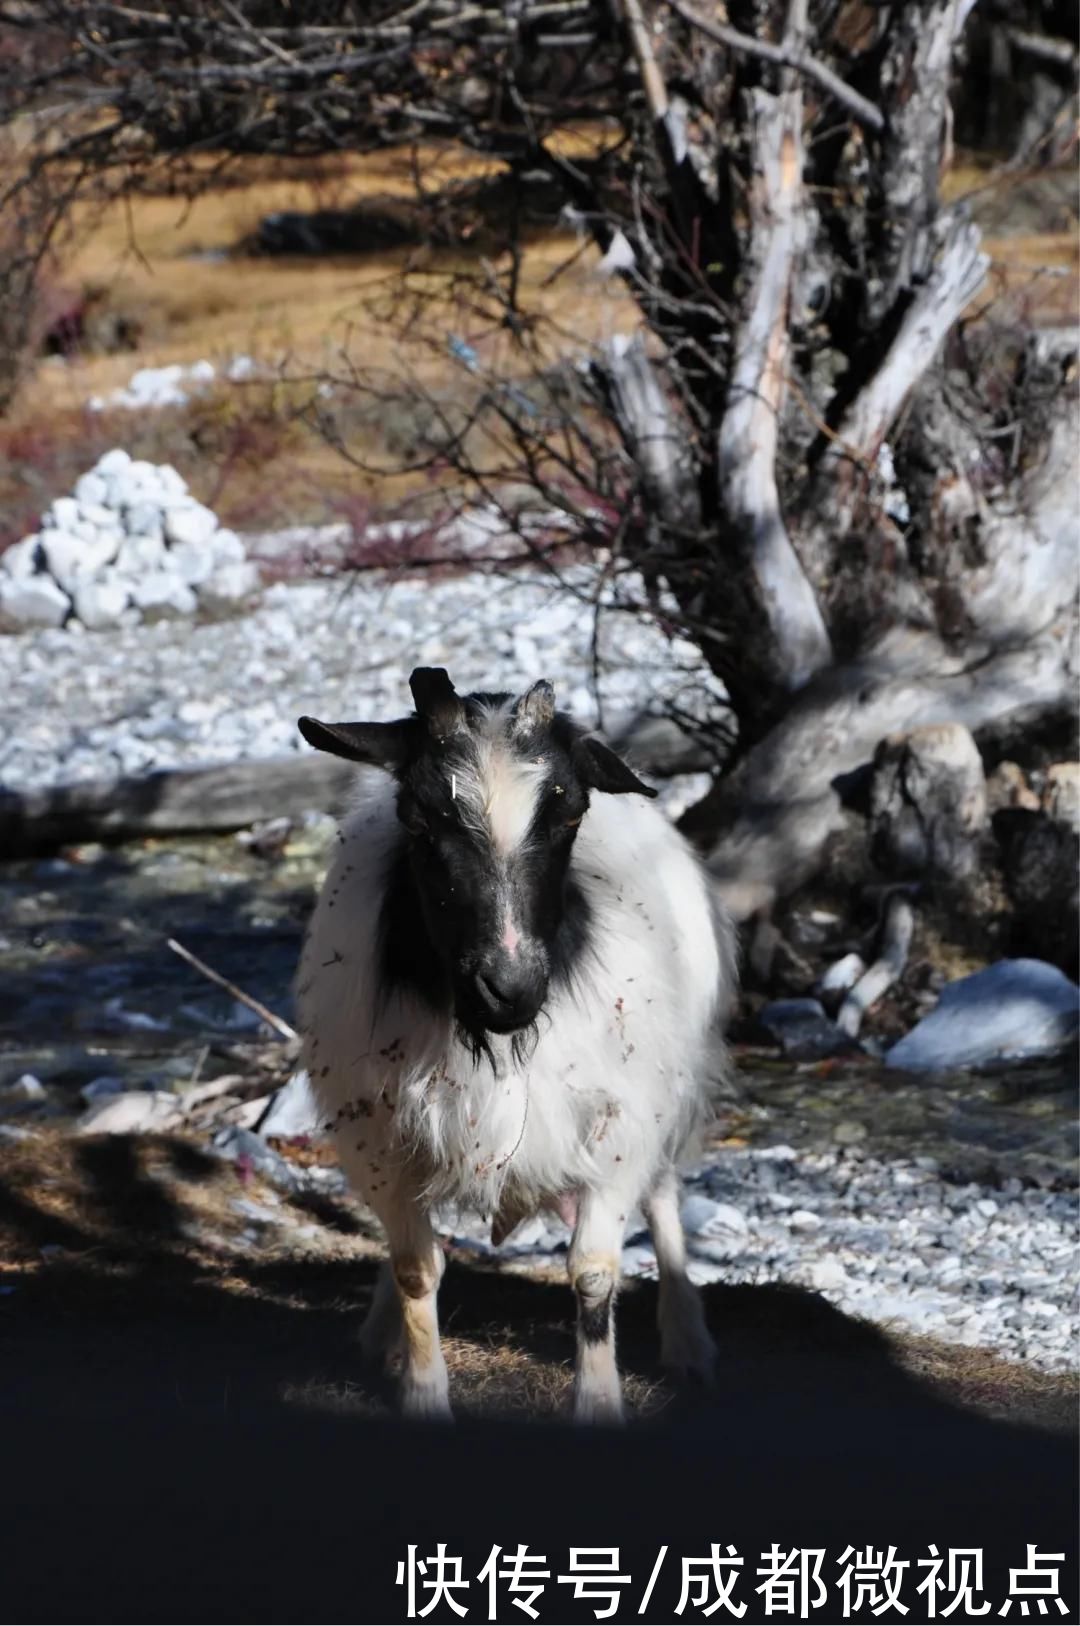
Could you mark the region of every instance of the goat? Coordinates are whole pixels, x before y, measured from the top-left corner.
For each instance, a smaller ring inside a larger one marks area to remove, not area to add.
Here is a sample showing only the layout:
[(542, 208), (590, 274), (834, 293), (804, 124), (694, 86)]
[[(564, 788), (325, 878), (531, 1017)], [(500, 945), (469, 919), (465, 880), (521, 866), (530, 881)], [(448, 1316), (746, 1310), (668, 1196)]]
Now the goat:
[(567, 1265), (579, 1312), (573, 1410), (579, 1420), (619, 1418), (622, 1401), (614, 1348), (613, 1310), (625, 1228), (636, 1206), (648, 1220), (658, 1257), (662, 1360), (681, 1373), (707, 1378), (716, 1354), (687, 1267), (676, 1169), (708, 1104), (703, 1074), (734, 979), (730, 929), (713, 902), (704, 873), (685, 841), (648, 799), (655, 796), (612, 749), (555, 709), (554, 688), (541, 680), (519, 698), (497, 692), (458, 696), (445, 670), (421, 668), (410, 679), (416, 714), (394, 722), (327, 724), (304, 716), (297, 725), (308, 743), (374, 769), (348, 822), (309, 927), (297, 980), (297, 1006), (312, 1091), (329, 1121), (346, 1174), (385, 1227), (390, 1253), (361, 1336), (367, 1356), (403, 1354), (402, 1404), (408, 1414), (448, 1414), (447, 1372), (438, 1337), (436, 1297), (444, 1261), (429, 1216), (445, 1200), (492, 1216), (496, 1245), (527, 1217), (553, 1207), (573, 1226)]

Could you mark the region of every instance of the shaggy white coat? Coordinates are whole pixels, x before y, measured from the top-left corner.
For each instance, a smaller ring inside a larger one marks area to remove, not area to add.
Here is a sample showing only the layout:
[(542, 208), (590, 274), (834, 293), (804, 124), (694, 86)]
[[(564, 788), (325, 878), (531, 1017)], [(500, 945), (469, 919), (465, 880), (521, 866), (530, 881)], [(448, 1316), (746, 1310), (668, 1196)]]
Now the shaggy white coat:
[(592, 952), (579, 967), (573, 991), (552, 987), (533, 1050), (516, 1062), (510, 1040), (491, 1036), (495, 1068), (460, 1044), (451, 1017), (436, 1015), (406, 989), (385, 994), (377, 975), (378, 921), (392, 852), (402, 836), (395, 809), (396, 786), (387, 775), (364, 770), (358, 807), (342, 828), (339, 849), (311, 921), (298, 976), (297, 997), (306, 1068), (347, 1173), (376, 1212), (385, 1207), (404, 1163), (434, 1202), (449, 1200), (482, 1213), (513, 1212), (517, 1219), (582, 1188), (619, 1190), (630, 1203), (643, 1199), (663, 1170), (685, 1153), (704, 1114), (710, 1065), (715, 1069), (719, 1029), (734, 982), (729, 928), (712, 906), (707, 879), (688, 845), (662, 814), (643, 796), (594, 793), (572, 851), (571, 870), (590, 903)]

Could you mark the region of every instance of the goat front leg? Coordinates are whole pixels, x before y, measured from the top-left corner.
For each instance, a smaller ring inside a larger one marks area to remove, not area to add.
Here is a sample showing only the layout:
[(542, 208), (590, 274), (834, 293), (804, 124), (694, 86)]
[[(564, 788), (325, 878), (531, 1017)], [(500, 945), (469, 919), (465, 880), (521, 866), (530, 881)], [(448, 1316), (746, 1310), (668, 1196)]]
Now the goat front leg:
[(573, 1404), (575, 1419), (582, 1422), (622, 1420), (622, 1395), (615, 1354), (614, 1307), (621, 1270), (621, 1250), (628, 1207), (610, 1192), (583, 1191), (567, 1263), (577, 1302), (577, 1341)]
[(716, 1347), (708, 1330), (699, 1291), (688, 1277), (685, 1237), (681, 1220), (679, 1180), (675, 1170), (670, 1167), (663, 1172), (642, 1206), (649, 1226), (657, 1259), (659, 1275), (659, 1322), (662, 1364), (678, 1377), (707, 1382), (712, 1380), (716, 1357)]
[[(440, 1343), (437, 1314), (437, 1294), (445, 1263), (443, 1252), (434, 1235), (426, 1209), (405, 1178), (379, 1202), (376, 1211), (386, 1230), (390, 1254), (388, 1278), (378, 1284), (362, 1337), (366, 1348), (384, 1344), (388, 1337), (398, 1341), (403, 1360), (400, 1396), (405, 1415), (450, 1418), (447, 1370)], [(391, 1296), (390, 1280), (397, 1295), (396, 1314)]]

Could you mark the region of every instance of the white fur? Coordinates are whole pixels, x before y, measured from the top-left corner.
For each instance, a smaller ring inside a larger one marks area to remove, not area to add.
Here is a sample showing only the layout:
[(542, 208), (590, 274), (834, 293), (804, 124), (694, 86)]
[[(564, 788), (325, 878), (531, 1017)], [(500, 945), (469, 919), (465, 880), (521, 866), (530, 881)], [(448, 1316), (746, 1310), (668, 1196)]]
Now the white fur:
[[(574, 991), (551, 988), (534, 1050), (518, 1065), (509, 1040), (491, 1036), (496, 1069), (460, 1045), (449, 1016), (436, 1016), (407, 990), (385, 997), (376, 980), (377, 927), (390, 854), (400, 836), (393, 783), (383, 775), (366, 775), (360, 807), (348, 821), (308, 932), (298, 979), (298, 1011), (305, 1038), (304, 1062), (351, 1181), (391, 1228), (393, 1209), (406, 1185), (427, 1202), (450, 1200), (488, 1214), (511, 1207), (523, 1216), (573, 1190), (581, 1200), (577, 1242), (586, 1253), (595, 1243), (616, 1270), (621, 1231), (632, 1208), (664, 1184), (704, 1115), (706, 1066), (733, 977), (728, 929), (713, 911), (705, 875), (687, 845), (662, 814), (641, 796), (594, 794), (573, 849), (572, 872), (590, 902), (595, 953), (580, 969)], [(603, 1206), (611, 1224), (588, 1219)], [(578, 1411), (591, 1413), (588, 1393)]]

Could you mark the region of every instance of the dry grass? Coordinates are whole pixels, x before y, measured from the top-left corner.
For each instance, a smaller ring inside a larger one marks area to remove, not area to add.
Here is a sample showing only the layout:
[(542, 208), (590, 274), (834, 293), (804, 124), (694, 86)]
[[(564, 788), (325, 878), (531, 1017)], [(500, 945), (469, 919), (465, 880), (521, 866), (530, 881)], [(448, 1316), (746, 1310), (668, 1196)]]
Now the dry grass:
[[(408, 372), (460, 412), (472, 385), (445, 348), (452, 333), (475, 345), (485, 368), (513, 376), (526, 366), (510, 336), (462, 292), (484, 274), (485, 234), (459, 249), (406, 248), (338, 258), (270, 258), (238, 252), (269, 212), (368, 205), (402, 209), (414, 197), (417, 173), (426, 191), (479, 180), (491, 171), (458, 149), (432, 146), (422, 150), (304, 162), (238, 159), (222, 172), (213, 157), (214, 186), (194, 199), (172, 192), (164, 169), (158, 190), (75, 217), (72, 239), (54, 274), (72, 297), (89, 297), (97, 313), (128, 322), (135, 349), (40, 362), (0, 430), (0, 545), (30, 529), (42, 507), (71, 484), (99, 451), (117, 443), (150, 460), (173, 462), (226, 522), (250, 529), (339, 518), (358, 502), (387, 509), (428, 484), (426, 476), (397, 477), (350, 467), (310, 424), (315, 374), (339, 370), (346, 355), (367, 382)], [(548, 356), (635, 326), (637, 313), (619, 284), (597, 278), (595, 253), (555, 231), (528, 241), (520, 272), (520, 304), (538, 317)], [(1002, 321), (1015, 309), (1038, 321), (1075, 320), (1079, 245), (1074, 231), (990, 237), (991, 279), (972, 307)], [(86, 413), (86, 401), (125, 386), (136, 368), (207, 359), (222, 367), (238, 354), (254, 356), (271, 374), (308, 382), (225, 385), (183, 408), (147, 413)], [(343, 398), (341, 432), (362, 461), (386, 470), (424, 434), (409, 410), (389, 408), (374, 416)], [(987, 173), (967, 164), (947, 177), (946, 195), (984, 194)], [(567, 149), (578, 154), (609, 138), (604, 130), (577, 130), (565, 136)], [(417, 306), (407, 332), (391, 313), (407, 282)], [(999, 211), (1029, 183), (1022, 177), (992, 190)], [(507, 268), (487, 243), (493, 274)]]
[[(0, 1371), (13, 1360), (20, 1370), (61, 1370), (77, 1327), (79, 1359), (93, 1359), (120, 1377), (135, 1362), (143, 1385), (159, 1359), (166, 1374), (180, 1367), (202, 1386), (224, 1383), (240, 1367), (249, 1393), (335, 1411), (370, 1412), (393, 1402), (385, 1376), (364, 1370), (355, 1347), (355, 1333), (369, 1300), (381, 1251), (372, 1222), (349, 1202), (321, 1195), (280, 1199), (281, 1230), (268, 1224), (252, 1242), (252, 1218), (235, 1207), (237, 1199), (274, 1207), (276, 1192), (208, 1154), (196, 1140), (177, 1136), (79, 1138), (54, 1131), (14, 1145), (0, 1142), (0, 1286), (15, 1290), (0, 1297)], [(844, 1384), (910, 1399), (911, 1383), (939, 1401), (1053, 1429), (1071, 1428), (1076, 1415), (1077, 1383), (1007, 1363), (992, 1353), (884, 1333), (835, 1310), (815, 1294), (776, 1283), (709, 1287), (706, 1305), (721, 1348), (721, 1392), (747, 1374), (774, 1373), (779, 1393), (813, 1392), (824, 1371), (846, 1373)], [(566, 1411), (574, 1348), (572, 1301), (564, 1281), (540, 1274), (507, 1274), (463, 1256), (453, 1259), (440, 1296), (446, 1351), (456, 1405), (462, 1412), (550, 1417)], [(626, 1287), (619, 1308), (620, 1356), (630, 1411), (639, 1417), (694, 1402), (669, 1388), (656, 1366), (655, 1287), (641, 1282)]]

